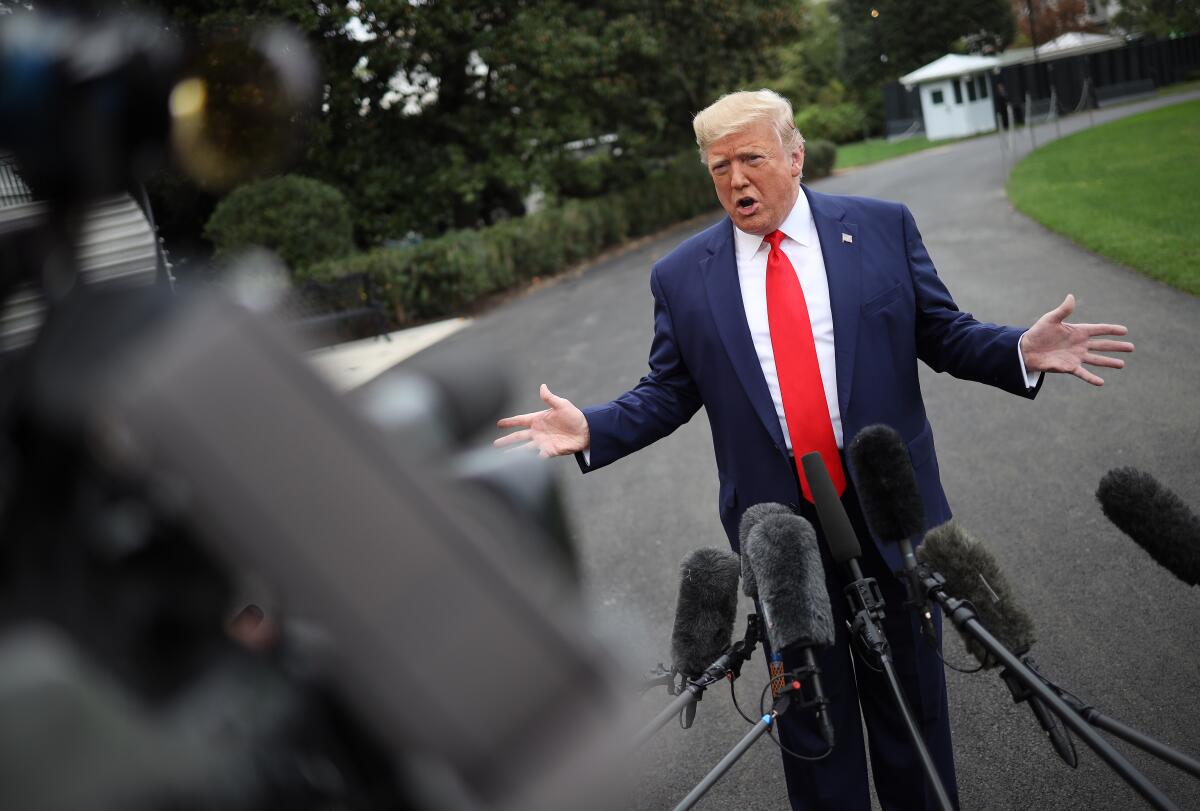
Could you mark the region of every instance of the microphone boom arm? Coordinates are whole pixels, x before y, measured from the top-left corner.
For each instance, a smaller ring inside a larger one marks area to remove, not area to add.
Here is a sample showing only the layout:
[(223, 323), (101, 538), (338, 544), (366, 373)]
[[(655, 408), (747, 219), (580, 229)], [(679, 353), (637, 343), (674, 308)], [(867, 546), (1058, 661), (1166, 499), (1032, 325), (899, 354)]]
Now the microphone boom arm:
[(1032, 659), (1026, 656), (1023, 661), (1035, 675), (1052, 690), (1073, 710), (1092, 726), (1103, 730), (1156, 757), (1164, 762), (1174, 766), (1200, 779), (1200, 761), (1136, 730), (1111, 717), (1105, 715), (1092, 706), (1052, 681), (1040, 672)]
[(941, 606), (946, 617), (962, 632), (968, 634), (1001, 663), (1026, 688), (1046, 705), (1129, 785), (1153, 807), (1162, 811), (1180, 811), (1177, 806), (1102, 737), (1052, 689), (980, 624), (971, 603), (949, 596), (944, 589), (945, 578), (922, 564), (926, 594)]
[(734, 643), (700, 675), (690, 679), (683, 679), (677, 688), (672, 679), (666, 682), (670, 693), (678, 696), (634, 737), (632, 745), (634, 749), (642, 745), (678, 713), (686, 711), (683, 728), (690, 728), (695, 712), (695, 704), (701, 700), (708, 686), (727, 677), (734, 679), (739, 678), (743, 664), (750, 659), (759, 641), (759, 620), (757, 614), (751, 613), (747, 615), (747, 627), (743, 638)]

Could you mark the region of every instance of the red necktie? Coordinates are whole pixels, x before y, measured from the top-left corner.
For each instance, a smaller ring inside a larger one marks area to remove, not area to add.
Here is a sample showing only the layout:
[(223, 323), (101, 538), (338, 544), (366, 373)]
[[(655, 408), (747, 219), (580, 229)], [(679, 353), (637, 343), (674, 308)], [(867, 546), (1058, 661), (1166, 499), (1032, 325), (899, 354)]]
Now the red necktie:
[(845, 491), (846, 482), (827, 404), (808, 311), (802, 287), (790, 261), (780, 246), (785, 234), (777, 230), (764, 237), (771, 247), (767, 262), (766, 285), (768, 318), (773, 352), (783, 403), (784, 411), (804, 498), (812, 503), (813, 498), (799, 461), (806, 453), (819, 451), (839, 496)]

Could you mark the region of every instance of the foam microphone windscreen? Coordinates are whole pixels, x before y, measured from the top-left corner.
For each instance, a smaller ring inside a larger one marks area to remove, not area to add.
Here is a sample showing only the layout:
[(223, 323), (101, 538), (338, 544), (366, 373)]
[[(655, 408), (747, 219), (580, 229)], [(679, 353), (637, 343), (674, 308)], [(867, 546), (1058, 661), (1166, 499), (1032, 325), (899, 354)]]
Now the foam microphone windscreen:
[(739, 524), (739, 549), (742, 553), (741, 558), (742, 563), (741, 572), (743, 593), (752, 599), (757, 597), (757, 587), (752, 570), (748, 564), (744, 553), (747, 540), (752, 529), (766, 516), (781, 514), (793, 514), (792, 509), (785, 505), (773, 502), (763, 502), (750, 507), (744, 512)]
[(751, 531), (744, 550), (758, 585), (758, 599), (764, 611), (768, 635), (773, 650), (782, 651), (793, 646), (826, 646), (834, 642), (832, 610), (814, 529), (804, 518), (789, 513), (765, 516)]
[[(950, 521), (930, 531), (916, 553), (918, 558), (946, 579), (945, 590), (950, 596), (970, 602), (975, 608), (979, 622), (1011, 652), (1019, 656), (1027, 653), (1035, 640), (1033, 621), (1027, 612), (1019, 605), (998, 563), (988, 550), (968, 536), (955, 522)], [(968, 651), (987, 669), (1000, 664), (976, 641), (964, 633), (963, 638)]]
[(704, 672), (725, 650), (731, 643), (737, 608), (740, 565), (738, 556), (730, 551), (713, 548), (702, 548), (689, 553), (680, 564), (680, 582), (671, 644), (674, 666), (687, 677), (694, 677)]
[(1200, 520), (1174, 492), (1162, 486), (1152, 476), (1133, 467), (1121, 467), (1109, 471), (1102, 479), (1096, 494), (1104, 512), (1111, 522), (1148, 552), (1153, 559), (1184, 582), (1194, 586), (1200, 584)]
[(848, 453), (863, 514), (871, 530), (882, 540), (897, 541), (910, 538), (925, 531), (925, 513), (907, 446), (898, 432), (886, 425), (878, 424), (861, 430), (851, 442)]

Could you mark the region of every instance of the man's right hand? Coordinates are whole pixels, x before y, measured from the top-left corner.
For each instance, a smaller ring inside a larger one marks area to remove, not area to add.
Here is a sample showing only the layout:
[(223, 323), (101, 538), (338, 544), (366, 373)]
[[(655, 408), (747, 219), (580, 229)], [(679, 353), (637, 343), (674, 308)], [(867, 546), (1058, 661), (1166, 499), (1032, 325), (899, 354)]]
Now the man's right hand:
[(546, 385), (542, 384), (538, 393), (549, 408), (542, 411), (508, 417), (498, 420), (497, 427), (502, 429), (513, 428), (523, 429), (496, 439), (493, 444), (497, 447), (512, 447), (516, 449), (536, 449), (541, 457), (561, 456), (587, 450), (590, 444), (590, 435), (588, 425), (583, 413), (568, 400), (553, 394)]

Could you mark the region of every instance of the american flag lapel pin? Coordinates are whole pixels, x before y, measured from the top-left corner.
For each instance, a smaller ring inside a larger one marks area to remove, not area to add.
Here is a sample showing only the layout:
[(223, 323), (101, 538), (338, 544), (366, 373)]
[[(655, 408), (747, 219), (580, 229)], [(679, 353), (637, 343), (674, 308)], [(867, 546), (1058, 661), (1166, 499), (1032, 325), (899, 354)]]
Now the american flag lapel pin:
[(853, 236), (848, 233), (842, 233), (842, 244), (853, 244)]

